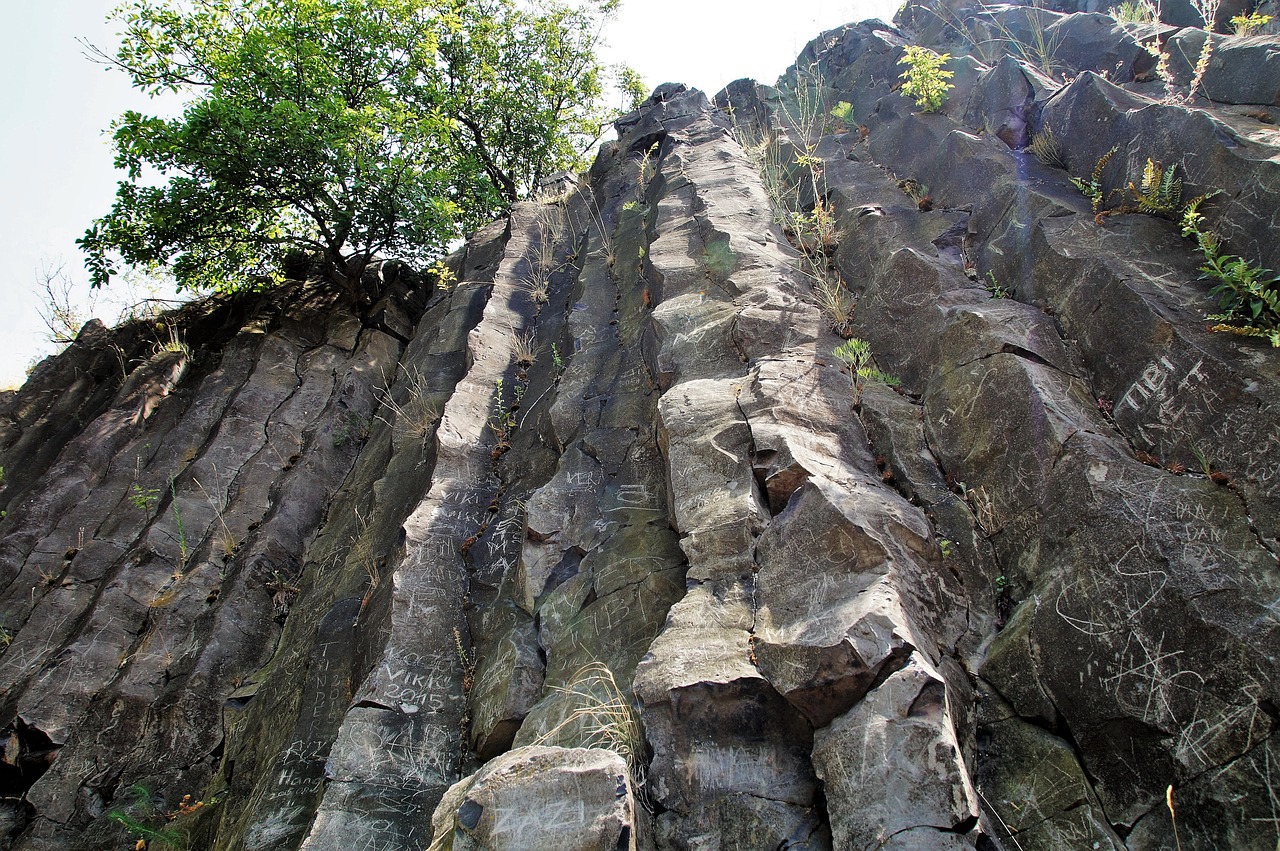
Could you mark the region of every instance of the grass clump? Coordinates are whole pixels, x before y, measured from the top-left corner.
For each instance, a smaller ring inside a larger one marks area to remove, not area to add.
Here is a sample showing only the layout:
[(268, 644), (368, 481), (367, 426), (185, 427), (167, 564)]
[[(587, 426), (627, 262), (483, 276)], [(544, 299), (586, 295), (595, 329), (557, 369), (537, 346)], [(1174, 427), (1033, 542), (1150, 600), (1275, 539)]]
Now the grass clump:
[(568, 699), (569, 711), (558, 723), (537, 737), (531, 744), (567, 747), (600, 748), (614, 751), (626, 761), (635, 790), (644, 789), (644, 744), (643, 735), (632, 705), (618, 685), (610, 668), (601, 662), (592, 662), (577, 671), (567, 686), (551, 688)]
[(845, 339), (849, 338), (853, 335), (852, 317), (856, 302), (837, 275), (819, 278), (815, 282), (813, 291), (819, 307), (828, 320), (828, 326), (832, 332)]
[(1046, 126), (1038, 133), (1033, 133), (1026, 150), (1034, 155), (1046, 167), (1055, 168), (1066, 170), (1066, 162), (1059, 143), (1050, 128)]
[(737, 126), (734, 134), (760, 175), (776, 221), (789, 243), (800, 253), (794, 268), (810, 281), (814, 299), (831, 331), (843, 338), (851, 337), (854, 300), (835, 266), (835, 254), (842, 236), (835, 207), (828, 190), (823, 159), (816, 150), (831, 117), (846, 127), (853, 121), (851, 104), (843, 100), (828, 108), (827, 88), (813, 65), (782, 89), (781, 115), (794, 147), (785, 154), (780, 140), (760, 131)]
[(1156, 19), (1156, 7), (1148, 0), (1126, 0), (1110, 10), (1112, 16), (1118, 23), (1153, 23)]

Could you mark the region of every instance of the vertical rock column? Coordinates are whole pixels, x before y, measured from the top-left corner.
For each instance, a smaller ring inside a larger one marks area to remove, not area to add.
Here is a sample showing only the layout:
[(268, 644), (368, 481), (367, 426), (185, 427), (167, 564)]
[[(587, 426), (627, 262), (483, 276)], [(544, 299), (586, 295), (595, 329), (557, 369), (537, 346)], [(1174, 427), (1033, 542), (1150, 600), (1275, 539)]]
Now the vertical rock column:
[(516, 309), (519, 263), (534, 234), (536, 214), (532, 204), (514, 208), (509, 226), (511, 235), (480, 323), (468, 337), (470, 367), (446, 403), (436, 434), (438, 451), (429, 491), (404, 523), (404, 555), (390, 573), (390, 589), (374, 618), (382, 618), (386, 637), (372, 670), (359, 688), (340, 729), (326, 767), (327, 787), (303, 849), (398, 848), (424, 844), (430, 836), (430, 815), (443, 792), (456, 778), (462, 757), (461, 731), (465, 707), (464, 676), (469, 678), (470, 652), (464, 612), (470, 589), (464, 554), (488, 522), (488, 507), (498, 494), (496, 431), (489, 426), (505, 417), (511, 399), (501, 391), (513, 361), (513, 345), (526, 320)]
[(190, 337), (190, 346), (161, 349), (131, 373), (113, 405), (66, 445), (38, 488), (11, 513), (5, 548), (20, 567), (4, 594), (4, 615), (15, 636), (0, 664), (12, 723), (47, 731), (58, 757), (25, 795), (35, 814), (17, 847), (60, 848), (79, 835), (107, 843), (120, 830), (104, 817), (111, 806), (124, 812), (133, 787), (165, 791), (175, 808), (182, 791), (198, 796), (220, 759), (222, 702), (269, 657), (292, 598), (305, 544), (322, 519), (328, 500), (355, 459), (355, 444), (333, 438), (369, 416), (373, 389), (358, 378), (394, 362), (399, 346), (388, 336), (369, 332), (334, 299), (300, 285), (281, 292), (279, 304), (293, 315), (246, 322), (242, 303), (223, 314), (241, 330), (227, 343), (201, 337), (199, 310), (189, 326), (174, 315), (174, 338)]
[[(659, 122), (668, 135), (651, 261), (662, 285), (654, 316), (662, 343), (657, 359), (665, 391), (660, 407), (675, 517), (689, 561), (689, 588), (636, 674), (654, 759), (650, 777), (656, 799), (668, 811), (658, 819), (662, 847), (698, 847), (714, 839), (740, 847), (862, 847), (919, 829), (929, 833), (915, 841), (953, 842), (976, 821), (976, 802), (952, 724), (940, 663), (965, 628), (963, 599), (939, 562), (925, 517), (881, 483), (854, 414), (850, 381), (829, 352), (840, 340), (829, 333), (799, 270), (799, 260), (777, 242), (768, 200), (726, 122), (695, 92), (642, 112), (641, 121)], [(826, 812), (818, 805), (817, 778), (825, 782)]]
[(325, 522), (306, 551), (306, 569), (298, 581), (299, 593), (272, 661), (237, 690), (226, 710), (227, 741), (224, 758), (202, 811), (204, 829), (192, 833), (218, 851), (295, 848), (305, 839), (325, 792), (325, 766), (345, 715), (386, 640), (386, 618), (403, 523), (430, 489), (436, 456), (434, 437), (445, 403), (467, 371), (467, 334), (480, 322), (506, 238), (505, 221), (486, 228), (447, 261), (462, 285), (436, 290), (397, 365), (365, 376), (382, 392), (355, 467), (329, 504)]

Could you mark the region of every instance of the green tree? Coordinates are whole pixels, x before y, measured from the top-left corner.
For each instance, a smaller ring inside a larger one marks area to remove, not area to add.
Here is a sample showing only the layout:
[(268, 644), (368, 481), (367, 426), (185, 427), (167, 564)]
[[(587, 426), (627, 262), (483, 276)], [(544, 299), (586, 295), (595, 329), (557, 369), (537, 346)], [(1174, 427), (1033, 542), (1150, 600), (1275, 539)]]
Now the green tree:
[(128, 0), (111, 17), (123, 26), (122, 47), (106, 60), (129, 74), (135, 87), (152, 94), (175, 92), (187, 97), (181, 117), (166, 119), (128, 111), (112, 125), (117, 167), (127, 171), (110, 212), (93, 223), (80, 241), (94, 286), (102, 286), (123, 266), (170, 265), (180, 288), (225, 290), (259, 286), (276, 281), (286, 252), (300, 249), (322, 258), (333, 279), (359, 297), (361, 275), (374, 253), (425, 263), (460, 235), (494, 217), (556, 170), (578, 167), (611, 116), (601, 103), (605, 70), (594, 55), (602, 27), (620, 0), (582, 0), (575, 6), (551, 0)]

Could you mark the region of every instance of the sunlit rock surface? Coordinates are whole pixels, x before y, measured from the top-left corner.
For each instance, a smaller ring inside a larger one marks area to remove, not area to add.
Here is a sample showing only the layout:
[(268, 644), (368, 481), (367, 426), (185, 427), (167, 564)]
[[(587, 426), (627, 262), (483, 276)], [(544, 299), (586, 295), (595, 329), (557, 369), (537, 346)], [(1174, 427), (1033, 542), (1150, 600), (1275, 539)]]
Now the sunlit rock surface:
[[(320, 286), (293, 283), (269, 299), (209, 300), (153, 325), (87, 326), (76, 343), (0, 401), (1, 724), (0, 849), (160, 847), (398, 851), (425, 848), (846, 849), (1275, 848), (1280, 831), (1280, 565), (1280, 355), (1262, 340), (1210, 333), (1199, 257), (1172, 221), (1136, 213), (1099, 218), (1067, 177), (1086, 178), (1111, 147), (1103, 185), (1124, 197), (1149, 160), (1178, 166), (1184, 199), (1216, 192), (1202, 210), (1232, 251), (1275, 270), (1280, 138), (1265, 119), (1272, 77), (1244, 71), (1280, 41), (1216, 36), (1205, 101), (1153, 78), (1144, 29), (1097, 14), (909, 4), (897, 25), (868, 21), (820, 35), (774, 88), (740, 80), (714, 98), (669, 83), (623, 120), (587, 175), (560, 195), (520, 204), (448, 259), (457, 282), (447, 289), (388, 263), (368, 282), (386, 295), (366, 316)], [(922, 114), (898, 89), (902, 48), (916, 42), (952, 53), (955, 86), (940, 114)], [(901, 383), (853, 382), (820, 290), (835, 281), (855, 303), (838, 329), (868, 342), (876, 368)], [(829, 215), (834, 226), (817, 242), (779, 224), (776, 178), (794, 211)], [(1065, 170), (1021, 149), (1047, 129)], [(1146, 26), (1192, 51), (1204, 34)]]

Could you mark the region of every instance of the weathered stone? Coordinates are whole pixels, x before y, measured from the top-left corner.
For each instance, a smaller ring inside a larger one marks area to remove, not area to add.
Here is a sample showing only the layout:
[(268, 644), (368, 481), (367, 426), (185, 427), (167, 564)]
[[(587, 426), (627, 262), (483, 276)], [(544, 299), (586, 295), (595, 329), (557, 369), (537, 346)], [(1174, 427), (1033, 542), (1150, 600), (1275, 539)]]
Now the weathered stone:
[[(950, 725), (943, 680), (916, 655), (904, 667), (887, 677), (866, 699), (814, 736), (814, 765), (825, 788), (835, 846), (840, 848), (921, 847), (919, 841), (900, 839), (901, 845), (885, 846), (886, 841), (914, 828), (925, 827), (956, 833), (977, 821), (978, 802)], [(938, 847), (974, 847), (953, 834), (948, 845), (940, 836), (932, 836)]]
[(1208, 64), (1199, 82), (1198, 90), (1212, 101), (1224, 103), (1280, 106), (1280, 39), (1273, 35), (1243, 37), (1208, 34), (1203, 29), (1187, 28), (1174, 33), (1165, 43), (1173, 82), (1181, 86), (1190, 86), (1207, 40), (1212, 42)]
[(822, 727), (857, 703), (875, 682), (901, 665), (921, 642), (896, 590), (898, 560), (920, 557), (898, 542), (912, 533), (891, 534), (908, 518), (885, 511), (868, 516), (851, 504), (842, 504), (824, 479), (807, 484), (792, 508), (774, 523), (758, 544), (760, 599), (753, 645), (758, 666), (776, 689), (801, 710), (815, 727)]
[(483, 760), (509, 749), (516, 731), (539, 696), (544, 677), (544, 664), (538, 655), (537, 634), (531, 622), (520, 615), (514, 615), (515, 623), (495, 641), (487, 642), (479, 656), (471, 692), (475, 707), (470, 723), (471, 747)]
[(1028, 850), (1072, 847), (1120, 850), (1126, 846), (1110, 827), (1076, 757), (1066, 743), (1040, 728), (1019, 720), (1011, 718), (981, 725), (979, 733), (982, 753), (978, 773), (986, 803), (995, 810), (998, 835)]
[(431, 820), (435, 835), (451, 834), (451, 847), (457, 851), (544, 848), (586, 851), (605, 848), (632, 851), (637, 848), (636, 804), (626, 762), (614, 752), (600, 749), (567, 749), (555, 747), (523, 747), (508, 752), (490, 761), (478, 773), (459, 782), (447, 792)]
[(1107, 191), (1138, 181), (1148, 158), (1178, 169), (1184, 199), (1218, 190), (1224, 197), (1205, 205), (1206, 226), (1226, 238), (1229, 251), (1244, 255), (1270, 269), (1280, 268), (1280, 249), (1273, 237), (1274, 198), (1280, 191), (1280, 165), (1270, 157), (1276, 146), (1274, 138), (1265, 141), (1247, 138), (1206, 111), (1159, 103), (1119, 88), (1093, 74), (1082, 74), (1045, 105), (1042, 118), (1064, 145), (1069, 173), (1088, 177), (1097, 162), (1112, 146), (1120, 146), (1121, 153), (1103, 174)]
[(244, 849), (254, 851), (298, 843), (303, 837), (319, 802), (325, 774), (325, 758), (349, 700), (352, 640), (359, 600), (347, 599), (336, 604), (321, 623), (298, 714), (298, 722), (287, 746), (277, 757), (275, 770), (260, 783), (253, 822), (244, 835)]
[(1030, 139), (1029, 125), (1033, 117), (1032, 112), (1036, 93), (1021, 64), (1012, 57), (1005, 57), (992, 68), (983, 74), (974, 89), (967, 118), (971, 124), (982, 127), (1011, 148), (1023, 148)]

